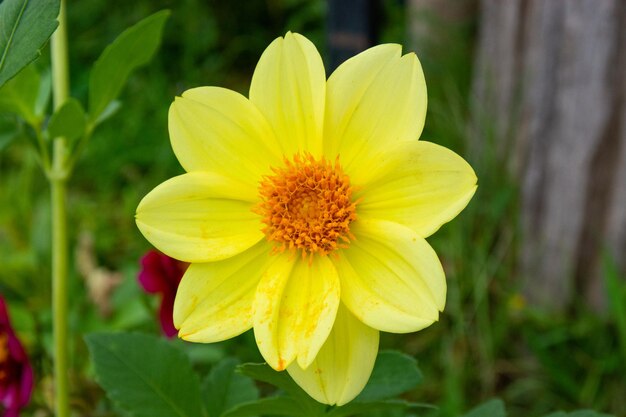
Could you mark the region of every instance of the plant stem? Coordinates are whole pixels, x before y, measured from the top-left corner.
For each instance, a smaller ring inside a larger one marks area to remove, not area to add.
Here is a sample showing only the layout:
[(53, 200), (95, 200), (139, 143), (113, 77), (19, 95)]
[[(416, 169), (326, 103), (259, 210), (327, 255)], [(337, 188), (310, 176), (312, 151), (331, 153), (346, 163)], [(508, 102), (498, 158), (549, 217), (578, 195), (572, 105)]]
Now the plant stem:
[(57, 417), (67, 417), (69, 413), (68, 372), (68, 282), (68, 262), (66, 216), (66, 177), (62, 174), (65, 157), (65, 144), (61, 137), (54, 140), (53, 150), (54, 158), (50, 179), (51, 185), (52, 231), (52, 293), (54, 344), (55, 408)]
[(59, 108), (67, 99), (69, 95), (69, 80), (68, 57), (67, 37), (66, 14), (66, 0), (61, 0), (60, 10), (58, 19), (60, 24), (52, 36), (51, 42), (52, 62), (53, 90), (53, 100), (55, 110)]
[[(52, 157), (52, 166), (48, 177), (51, 185), (52, 235), (52, 294), (54, 350), (55, 412), (56, 417), (69, 417), (68, 366), (68, 277), (67, 222), (66, 217), (67, 147), (65, 138), (60, 137), (53, 140)], [(66, 0), (61, 0), (61, 4), (59, 16), (59, 26), (53, 35), (51, 44), (54, 108), (58, 109), (67, 99), (69, 94), (69, 82), (66, 17)]]

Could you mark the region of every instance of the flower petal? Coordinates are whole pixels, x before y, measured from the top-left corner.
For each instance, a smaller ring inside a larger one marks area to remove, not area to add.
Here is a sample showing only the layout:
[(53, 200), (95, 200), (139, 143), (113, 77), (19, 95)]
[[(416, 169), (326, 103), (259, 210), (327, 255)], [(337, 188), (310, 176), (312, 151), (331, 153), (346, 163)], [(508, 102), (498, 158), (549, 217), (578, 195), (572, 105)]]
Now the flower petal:
[(167, 294), (163, 296), (159, 310), (159, 319), (163, 333), (169, 338), (174, 337), (178, 333), (174, 325), (173, 320), (173, 314), (174, 296)]
[(403, 224), (411, 228), (423, 238), (432, 234), (466, 207), (476, 190), (477, 178), (471, 166), (457, 154), (446, 148), (426, 141), (406, 141), (398, 144), (390, 150), (382, 154), (376, 167), (361, 168), (350, 173), (351, 179), (356, 186), (355, 198), (360, 198), (358, 213), (361, 219), (372, 218), (388, 220)]
[(359, 219), (353, 223), (351, 230), (356, 237), (334, 262), (341, 280), (342, 300), (355, 316), (369, 326), (382, 331), (401, 333), (413, 332), (428, 326), (438, 319), (439, 311), (443, 310), (445, 304), (446, 286), (444, 271), (435, 252), (426, 241), (409, 228), (393, 222), (363, 220)]
[(266, 272), (257, 289), (254, 310), (254, 332), (260, 351), (270, 366), (277, 370), (284, 370), (295, 358), (301, 367), (306, 368), (314, 359), (332, 328), (340, 298), (339, 280), (335, 268), (327, 257), (316, 257), (311, 260), (294, 259), (294, 255), (290, 253), (279, 254)]
[(244, 251), (263, 238), (262, 227), (259, 216), (252, 212), (256, 193), (255, 188), (217, 174), (205, 172), (192, 172), (175, 177), (161, 184), (144, 197), (137, 208), (136, 221), (138, 227), (147, 240), (164, 253), (174, 258), (188, 262), (206, 262), (224, 259)]
[(355, 398), (364, 388), (372, 372), (377, 355), (379, 339), (379, 332), (365, 325), (355, 317), (341, 304), (338, 310), (334, 326), (328, 338), (311, 365), (305, 369), (294, 363), (286, 369), (296, 383), (306, 391), (311, 397), (320, 402), (328, 404), (341, 406)]
[(138, 275), (138, 281), (145, 291), (149, 293), (165, 293), (170, 287), (163, 271), (163, 264), (161, 260), (162, 254), (155, 250), (150, 250), (141, 258), (141, 269)]
[(280, 37), (273, 41), (263, 53), (253, 74), (250, 90), (250, 101), (255, 104), (273, 128), (285, 156), (290, 157), (298, 152), (307, 151), (316, 156), (321, 155), (326, 83), (325, 71), (322, 60), (316, 48), (308, 39), (296, 33), (288, 32), (284, 38)]
[(179, 336), (187, 341), (210, 343), (225, 340), (241, 334), (252, 327), (252, 308), (257, 285), (265, 269), (268, 258), (269, 248), (265, 241), (259, 243), (240, 254), (223, 261), (191, 264), (184, 276), (178, 289), (174, 306), (174, 322), (179, 331)]
[(324, 134), (324, 154), (332, 160), (339, 154), (343, 165), (348, 172), (354, 163), (363, 166), (371, 166), (376, 160), (378, 154), (399, 140), (418, 139), (424, 126), (427, 103), (426, 85), (421, 65), (415, 54), (410, 53), (401, 57), (401, 45), (383, 44), (369, 49), (344, 62), (328, 79)]
[(201, 87), (188, 90), (181, 97), (177, 97), (170, 107), (169, 116), (169, 129), (172, 147), (179, 161), (186, 171), (210, 171), (234, 178), (247, 183), (257, 184), (261, 177), (269, 172), (269, 168), (281, 162), (282, 154), (269, 125), (253, 104), (240, 94), (227, 89), (215, 87)]
[(149, 250), (141, 259), (141, 269), (138, 275), (138, 281), (147, 293), (157, 293), (170, 294), (173, 299), (179, 283), (188, 265), (159, 252), (155, 250)]

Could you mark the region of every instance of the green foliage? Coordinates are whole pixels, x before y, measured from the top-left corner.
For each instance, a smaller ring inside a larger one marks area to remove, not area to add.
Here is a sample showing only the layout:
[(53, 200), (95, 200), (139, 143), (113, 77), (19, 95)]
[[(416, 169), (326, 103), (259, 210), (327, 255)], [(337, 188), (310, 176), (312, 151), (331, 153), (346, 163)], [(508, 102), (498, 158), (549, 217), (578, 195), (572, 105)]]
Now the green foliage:
[(98, 117), (95, 121), (94, 124), (98, 125), (107, 119), (111, 117), (120, 109), (122, 105), (120, 101), (116, 100), (112, 100), (106, 107)]
[(342, 417), (355, 416), (365, 414), (369, 415), (374, 412), (380, 412), (386, 416), (395, 411), (403, 412), (399, 415), (405, 415), (407, 411), (421, 409), (435, 409), (437, 408), (429, 404), (418, 403), (395, 399), (388, 399), (386, 400), (382, 400), (367, 402), (352, 402), (340, 407), (334, 408), (327, 413), (327, 417)]
[[(114, 114), (120, 107), (119, 101), (115, 100), (133, 70), (149, 61), (160, 44), (163, 27), (169, 15), (169, 11), (165, 10), (149, 16), (124, 32), (110, 45), (106, 48), (95, 64), (91, 73), (90, 86), (91, 114), (87, 115), (79, 100), (70, 98), (44, 123), (50, 95), (50, 78), (46, 72), (42, 77), (31, 64), (0, 89), (0, 112), (12, 113), (18, 116), (18, 127), (21, 123), (21, 119), (30, 125), (27, 136), (36, 149), (38, 160), (45, 173), (49, 175), (52, 166), (50, 140), (56, 137), (64, 137), (69, 143), (69, 156), (61, 169), (67, 175), (71, 172), (96, 126)], [(4, 123), (0, 123), (0, 148), (4, 147), (14, 139), (16, 135), (4, 131), (3, 127)], [(38, 16), (31, 17), (29, 6), (25, 3), (23, 13), (31, 24), (38, 26), (46, 23), (35, 20), (46, 17)]]
[(33, 66), (29, 65), (20, 72), (12, 79), (0, 88), (0, 112), (5, 112), (12, 113), (19, 116), (32, 125), (38, 124), (42, 116), (37, 107), (40, 94), (40, 85), (41, 77)]
[[(507, 417), (507, 413), (503, 402), (499, 399), (493, 399), (477, 406), (461, 417)], [(562, 411), (551, 413), (543, 417), (615, 417), (611, 415), (602, 413), (591, 410), (579, 410), (568, 413)]]
[(12, 142), (18, 135), (18, 129), (15, 122), (11, 118), (4, 115), (0, 115), (0, 152)]
[(606, 291), (610, 310), (615, 320), (615, 326), (617, 330), (620, 349), (623, 361), (626, 362), (626, 286), (624, 278), (620, 276), (616, 262), (607, 254), (604, 257), (604, 272)]
[(170, 12), (164, 9), (144, 19), (125, 31), (109, 45), (95, 63), (92, 70), (89, 82), (89, 117), (92, 122), (101, 118), (102, 114), (112, 101), (116, 99), (131, 72), (150, 61), (160, 44), (162, 31)]
[(49, 138), (61, 137), (65, 137), (70, 143), (78, 139), (84, 135), (87, 126), (85, 113), (83, 108), (79, 101), (73, 98), (69, 98), (52, 116), (48, 124), (48, 134)]
[[(229, 411), (224, 417), (242, 417), (260, 414), (294, 415), (306, 417), (345, 417), (380, 411), (387, 413), (396, 410), (407, 410), (423, 408), (435, 408), (430, 405), (411, 402), (392, 398), (414, 388), (421, 381), (422, 376), (414, 359), (399, 352), (389, 351), (379, 353), (372, 375), (362, 393), (352, 402), (340, 407), (327, 407), (310, 398), (289, 376), (287, 372), (276, 372), (267, 365), (263, 364), (245, 364), (239, 367), (240, 372), (254, 379), (271, 384), (281, 389), (287, 396), (270, 397), (241, 405)], [(279, 413), (273, 412), (274, 408), (281, 411)]]
[(378, 354), (372, 374), (368, 383), (364, 389), (357, 397), (354, 401), (368, 402), (391, 398), (401, 394), (412, 389), (420, 383), (423, 378), (415, 359), (407, 355), (397, 351), (383, 351)]
[(533, 405), (545, 413), (556, 408), (593, 408), (599, 410), (615, 411), (624, 409), (626, 399), (623, 395), (624, 390), (623, 377), (626, 364), (619, 349), (619, 338), (616, 320), (609, 317), (602, 319), (581, 311), (575, 320), (537, 315), (523, 327), (523, 337), (537, 363), (535, 368), (541, 378), (541, 385), (532, 388), (538, 395), (534, 401), (535, 395), (527, 395), (527, 401), (533, 401)]
[[(304, 417), (345, 417), (365, 415), (370, 416), (380, 411), (384, 416), (403, 415), (412, 410), (434, 409), (431, 405), (392, 398), (414, 388), (423, 379), (414, 359), (398, 352), (388, 351), (379, 353), (374, 372), (362, 394), (355, 401), (340, 407), (332, 407), (321, 404), (309, 397), (289, 376), (287, 372), (276, 372), (265, 364), (245, 364), (237, 367), (237, 359), (227, 358), (214, 365), (202, 384), (204, 414), (200, 410), (198, 382), (185, 355), (171, 344), (151, 336), (135, 334), (104, 334), (88, 335), (87, 341), (95, 363), (97, 377), (109, 396), (124, 409), (140, 416), (154, 411), (151, 407), (168, 407), (164, 414), (153, 415), (206, 415), (212, 417), (293, 416)], [(474, 408), (461, 417), (507, 417), (503, 402), (499, 399), (493, 399)], [(278, 395), (261, 398), (251, 378), (276, 386), (279, 390)], [(545, 417), (613, 417), (586, 410), (569, 413), (554, 413)], [(190, 414), (190, 402), (196, 414)], [(177, 385), (171, 381), (180, 381)], [(148, 403), (152, 405), (146, 409)]]
[(200, 384), (197, 375), (193, 372), (188, 359), (185, 354), (158, 337), (140, 334), (97, 333), (86, 336), (86, 341), (90, 350), (95, 368), (97, 379), (108, 394), (121, 408), (137, 416), (154, 417), (194, 417), (201, 416)]
[(506, 417), (507, 415), (503, 402), (499, 399), (492, 399), (474, 408), (467, 413), (461, 417)]
[(393, 398), (413, 389), (422, 381), (423, 377), (415, 359), (398, 351), (382, 351), (378, 354), (372, 374), (363, 391), (349, 404), (336, 408), (328, 413), (328, 417), (340, 417), (356, 415), (378, 411), (388, 413), (395, 410), (402, 411), (425, 408), (436, 408), (431, 405), (395, 399)]
[(299, 416), (306, 417), (320, 415), (318, 414), (307, 414), (302, 408), (301, 404), (293, 398), (285, 397), (268, 397), (253, 402), (241, 404), (232, 408), (223, 414), (221, 417), (252, 417), (260, 415), (293, 416)]
[(0, 5), (0, 57), (0, 88), (28, 64), (39, 56), (40, 50), (52, 34), (58, 25), (57, 18), (59, 12), (60, 0), (4, 0)]
[(614, 417), (608, 414), (599, 413), (591, 410), (578, 410), (580, 411), (569, 412), (571, 413), (562, 412), (558, 412), (547, 415), (544, 417)]
[[(326, 406), (317, 402), (310, 397), (290, 378), (287, 372), (278, 372), (274, 370), (266, 364), (252, 364), (244, 364), (239, 367), (239, 371), (243, 374), (256, 380), (268, 383), (277, 387), (286, 393), (290, 397), (280, 397), (273, 402), (278, 403), (285, 402), (280, 406), (286, 410), (290, 410), (293, 404), (297, 405), (297, 413), (294, 415), (301, 415), (304, 417), (318, 416), (323, 415)], [(248, 404), (248, 409), (253, 410), (252, 404)], [(260, 406), (265, 407), (265, 403)]]
[(240, 374), (235, 372), (238, 362), (236, 359), (231, 358), (223, 360), (214, 366), (203, 382), (202, 389), (204, 404), (209, 417), (220, 417), (225, 411), (230, 409), (239, 404), (257, 400), (260, 396), (257, 388), (252, 380)]

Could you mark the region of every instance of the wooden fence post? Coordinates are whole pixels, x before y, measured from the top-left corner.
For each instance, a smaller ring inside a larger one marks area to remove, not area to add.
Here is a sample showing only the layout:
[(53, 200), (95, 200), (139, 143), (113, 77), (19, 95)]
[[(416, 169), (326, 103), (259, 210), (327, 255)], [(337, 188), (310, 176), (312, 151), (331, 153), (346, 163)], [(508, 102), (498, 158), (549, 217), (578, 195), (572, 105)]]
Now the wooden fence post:
[(473, 87), (474, 122), (478, 143), (484, 142), (489, 128), (493, 131), (521, 184), (522, 252), (520, 256), (525, 292), (532, 303), (553, 310), (562, 310), (579, 296), (600, 309), (605, 304), (601, 260), (603, 251), (607, 248), (624, 272), (626, 264), (626, 3), (622, 0), (574, 0), (562, 1), (540, 0), (482, 0), (480, 29)]

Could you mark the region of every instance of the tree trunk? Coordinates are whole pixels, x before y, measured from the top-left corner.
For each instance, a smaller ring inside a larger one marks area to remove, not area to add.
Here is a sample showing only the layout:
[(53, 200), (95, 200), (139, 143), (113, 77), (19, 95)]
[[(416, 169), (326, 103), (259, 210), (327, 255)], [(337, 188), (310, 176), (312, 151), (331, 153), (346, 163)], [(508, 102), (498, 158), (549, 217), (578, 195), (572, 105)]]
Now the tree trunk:
[(606, 248), (623, 272), (626, 265), (626, 17), (626, 3), (622, 0), (507, 0), (481, 0), (481, 17), (473, 86), (473, 115), (477, 147), (485, 146), (491, 133), (499, 147), (499, 154), (508, 161), (512, 171), (520, 180), (521, 192), (522, 246), (520, 258), (524, 292), (532, 303), (553, 310), (563, 309), (580, 295), (597, 308), (605, 303), (601, 261)]

